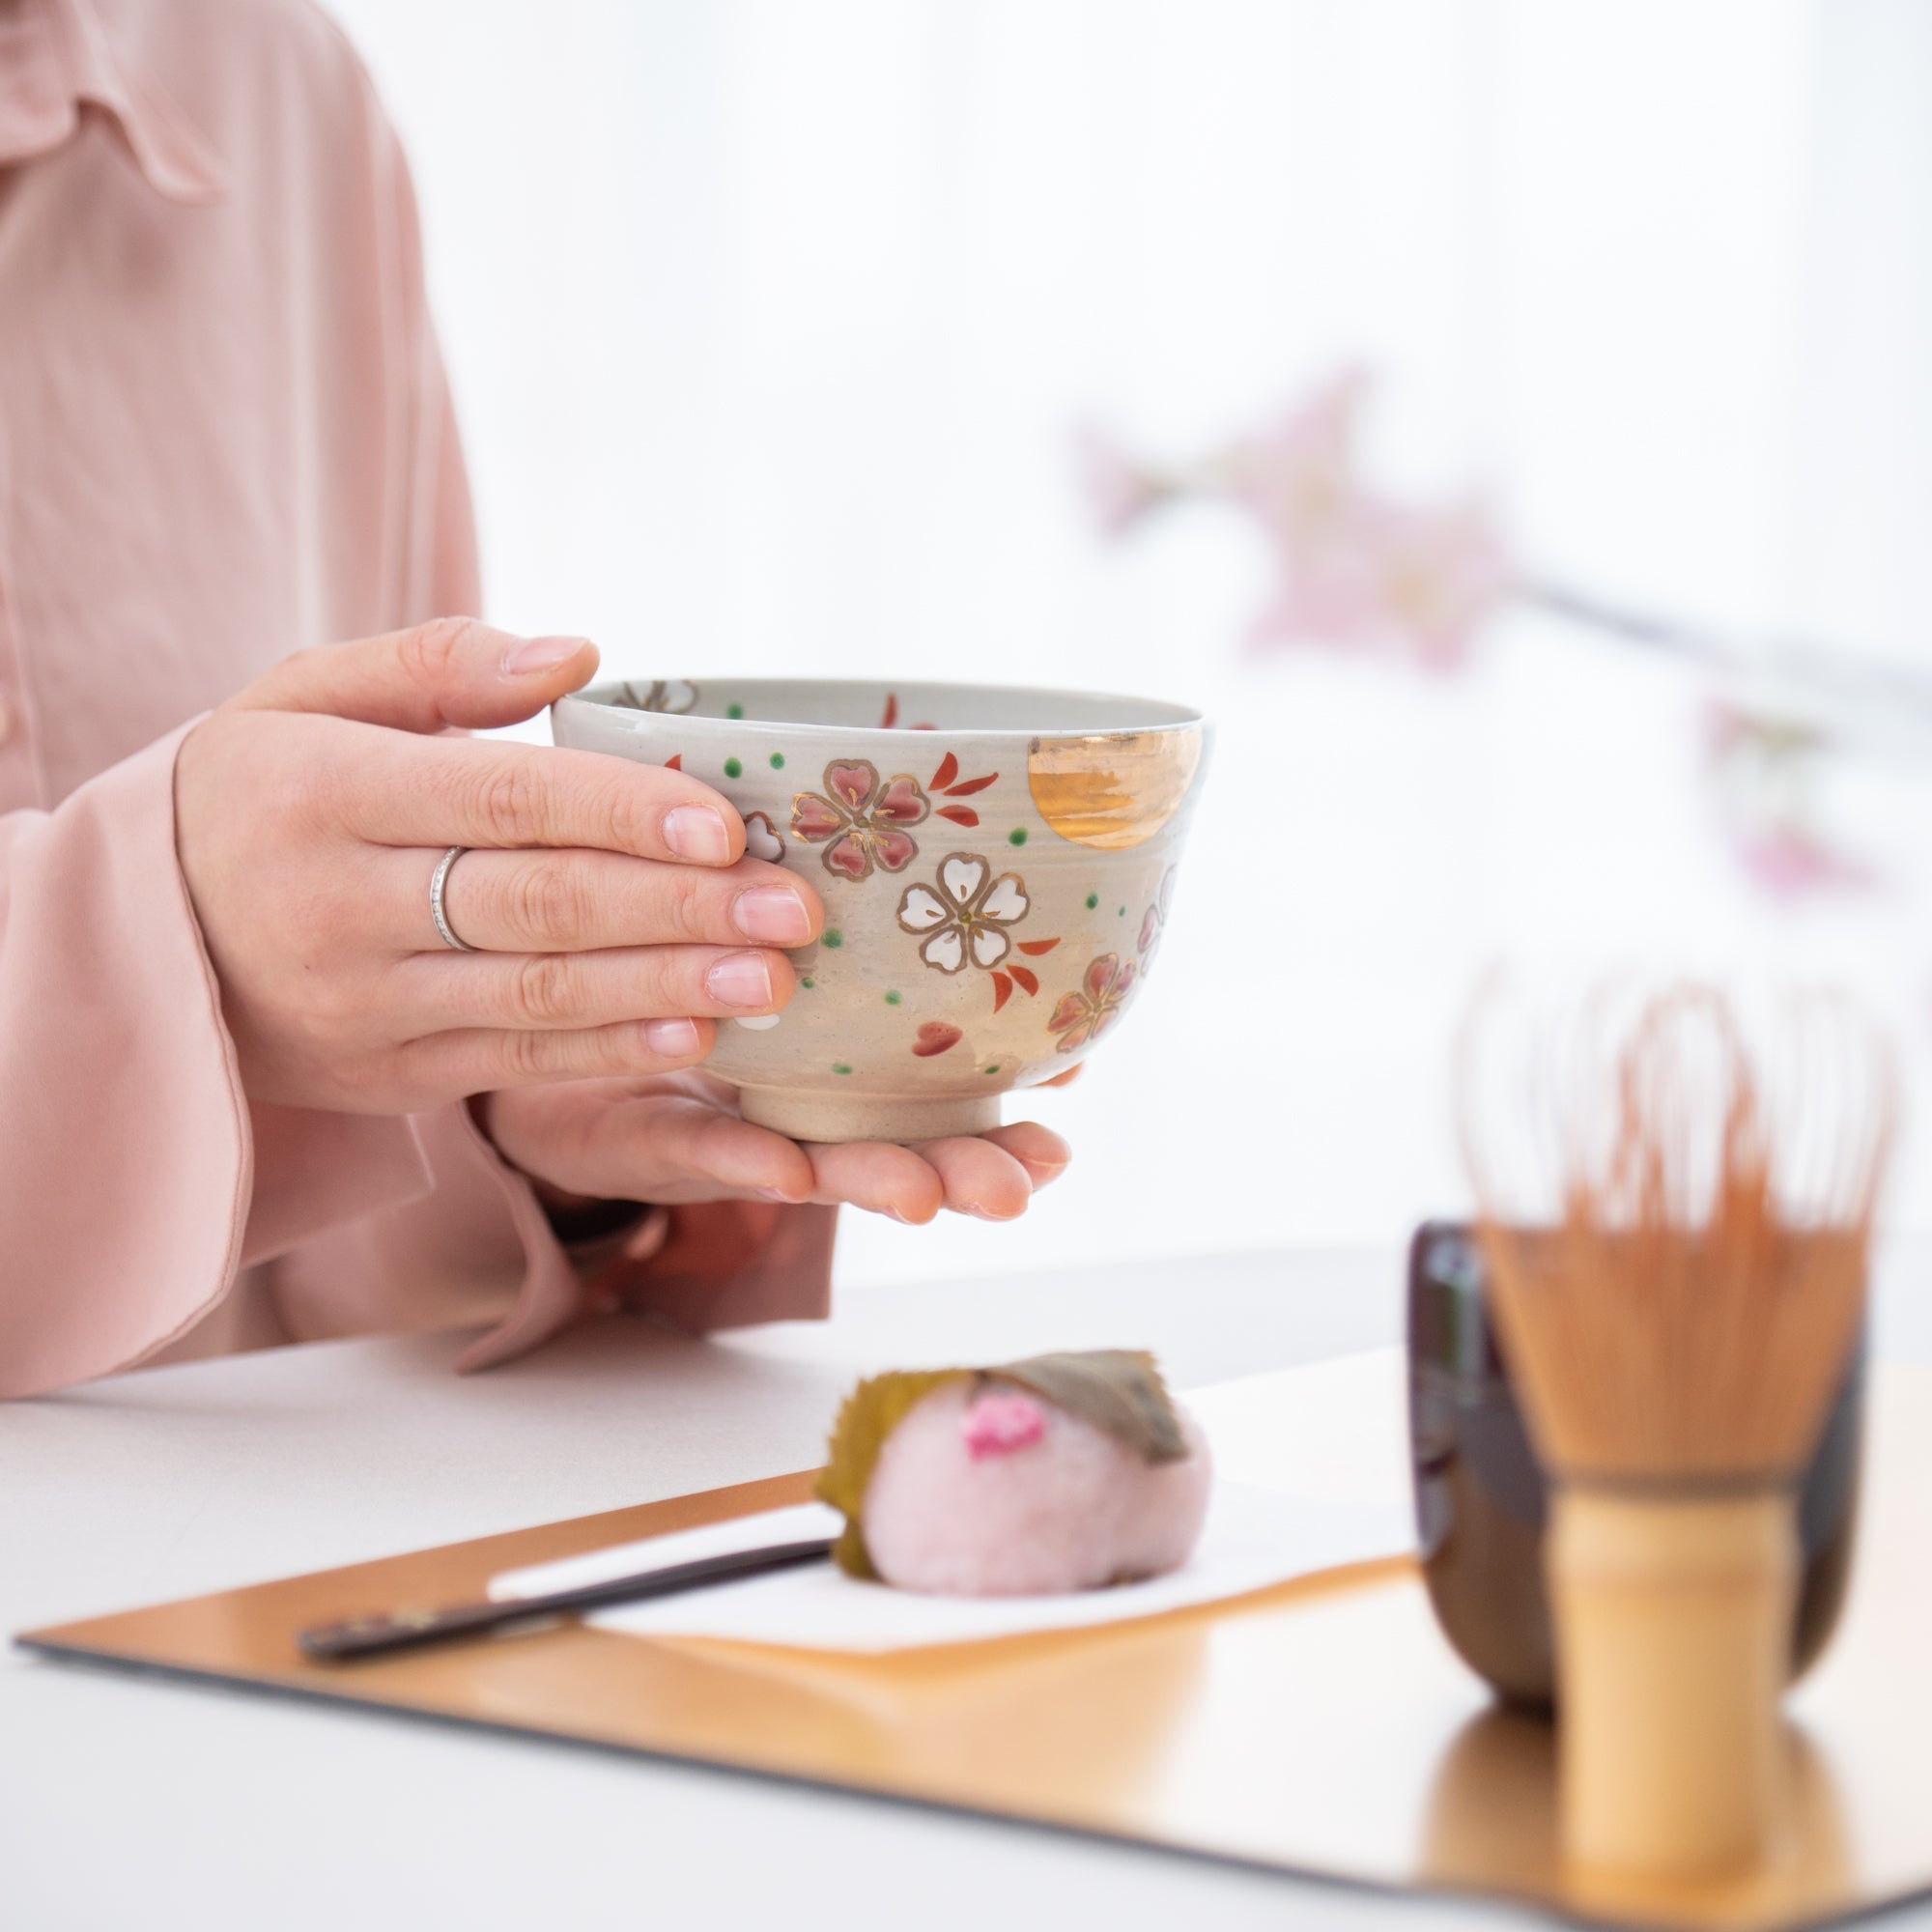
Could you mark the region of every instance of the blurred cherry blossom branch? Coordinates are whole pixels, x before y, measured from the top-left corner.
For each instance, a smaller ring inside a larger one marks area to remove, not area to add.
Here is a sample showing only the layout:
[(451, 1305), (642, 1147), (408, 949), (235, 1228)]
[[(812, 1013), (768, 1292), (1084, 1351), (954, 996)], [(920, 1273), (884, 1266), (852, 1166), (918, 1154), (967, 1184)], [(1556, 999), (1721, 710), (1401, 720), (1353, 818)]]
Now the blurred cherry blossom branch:
[(1645, 611), (1533, 575), (1511, 554), (1495, 517), (1474, 494), (1431, 506), (1401, 500), (1378, 489), (1364, 473), (1358, 452), (1358, 423), (1372, 385), (1365, 371), (1354, 367), (1333, 376), (1269, 424), (1189, 466), (1151, 465), (1092, 428), (1081, 433), (1075, 448), (1084, 493), (1103, 533), (1123, 540), (1170, 509), (1194, 502), (1231, 507), (1255, 524), (1276, 565), (1269, 596), (1251, 632), (1257, 649), (1318, 645), (1380, 654), (1441, 674), (1466, 666), (1487, 628), (1512, 605), (1540, 609), (1616, 641), (1661, 653), (1697, 668), (1725, 693), (1707, 703), (1706, 759), (1714, 794), (1732, 849), (1757, 883), (1779, 895), (1868, 884), (1872, 875), (1856, 858), (1835, 851), (1815, 825), (1814, 796), (1820, 764), (1852, 742), (1908, 748), (1920, 761), (1932, 740), (1932, 682), (1818, 647), (1736, 636)]

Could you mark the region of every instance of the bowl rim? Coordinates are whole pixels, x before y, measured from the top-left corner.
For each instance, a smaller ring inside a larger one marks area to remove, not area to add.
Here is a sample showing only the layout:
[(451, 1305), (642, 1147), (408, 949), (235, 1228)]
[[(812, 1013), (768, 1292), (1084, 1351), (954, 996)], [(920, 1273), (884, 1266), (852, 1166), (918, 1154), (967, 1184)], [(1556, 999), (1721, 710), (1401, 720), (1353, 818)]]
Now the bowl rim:
[[(752, 690), (809, 685), (826, 693), (878, 694), (883, 691), (925, 696), (1004, 694), (1072, 704), (1126, 704), (1167, 715), (1133, 724), (1096, 725), (1089, 729), (985, 726), (936, 727), (915, 733), (927, 741), (990, 739), (1024, 746), (1040, 739), (1102, 740), (1206, 729), (1210, 722), (1201, 710), (1169, 700), (1121, 694), (1055, 687), (943, 681), (710, 674), (703, 682)], [(910, 731), (908, 726), (852, 725), (760, 717), (751, 714), (734, 720), (683, 713), (648, 711), (635, 705), (616, 702), (608, 695), (641, 679), (604, 680), (554, 701), (553, 711), (575, 707), (642, 719), (655, 719), (717, 734), (743, 732), (747, 727), (798, 737), (831, 732), (845, 740), (903, 744)]]

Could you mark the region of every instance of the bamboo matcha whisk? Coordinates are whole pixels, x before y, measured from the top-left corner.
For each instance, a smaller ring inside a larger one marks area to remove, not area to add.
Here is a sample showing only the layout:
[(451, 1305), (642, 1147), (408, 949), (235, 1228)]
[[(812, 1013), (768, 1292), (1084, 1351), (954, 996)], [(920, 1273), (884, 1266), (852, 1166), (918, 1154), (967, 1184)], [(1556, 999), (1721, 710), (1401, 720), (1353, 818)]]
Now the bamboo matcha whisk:
[(1756, 1863), (1771, 1850), (1778, 1812), (1778, 1700), (1788, 1676), (1799, 1575), (1795, 1494), (1862, 1320), (1867, 1241), (1891, 1117), (1888, 1069), (1872, 1037), (1843, 1004), (1819, 998), (1785, 1003), (1760, 1054), (1747, 1050), (1736, 1009), (1719, 991), (1686, 985), (1631, 1004), (1602, 995), (1579, 1026), (1536, 1042), (1502, 1088), (1483, 1061), (1498, 1031), (1479, 1015), (1465, 1038), (1461, 1095), (1464, 1138), (1506, 1352), (1553, 1496), (1546, 1557), (1556, 1630), (1561, 1836), (1569, 1861), (1607, 1872), (1712, 1876)]

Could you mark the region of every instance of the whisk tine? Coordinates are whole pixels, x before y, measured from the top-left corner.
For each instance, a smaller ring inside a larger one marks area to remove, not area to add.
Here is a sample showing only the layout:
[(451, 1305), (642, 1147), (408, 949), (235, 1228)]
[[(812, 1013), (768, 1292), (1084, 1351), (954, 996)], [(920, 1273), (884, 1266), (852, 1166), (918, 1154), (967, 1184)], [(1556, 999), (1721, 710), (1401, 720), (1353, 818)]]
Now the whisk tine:
[[(1867, 1242), (1891, 1127), (1890, 1072), (1875, 1039), (1847, 1001), (1816, 994), (1785, 1003), (1762, 1050), (1721, 990), (1695, 983), (1669, 986), (1634, 1004), (1615, 988), (1599, 991), (1566, 1033), (1533, 1038), (1502, 1107), (1482, 1064), (1483, 1035), (1506, 1015), (1498, 987), (1485, 988), (1459, 1046), (1462, 1137), (1493, 1272), (1501, 1325), (1539, 1445), (1557, 1469), (1628, 1476), (1739, 1479), (1788, 1475), (1807, 1455), (1861, 1316)], [(1523, 1209), (1540, 1189), (1548, 1207), (1539, 1227)]]

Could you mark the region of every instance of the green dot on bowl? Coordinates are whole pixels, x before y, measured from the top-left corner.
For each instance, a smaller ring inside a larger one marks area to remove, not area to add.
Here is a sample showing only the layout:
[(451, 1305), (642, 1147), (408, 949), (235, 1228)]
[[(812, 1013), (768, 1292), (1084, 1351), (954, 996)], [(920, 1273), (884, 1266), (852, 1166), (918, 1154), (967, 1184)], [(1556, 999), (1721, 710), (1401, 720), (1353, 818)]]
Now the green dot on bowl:
[(742, 762), (737, 756), (728, 756), (724, 763), (724, 772), (726, 777), (734, 780), (742, 776), (743, 768)]
[(844, 1076), (851, 1074), (853, 1070), (852, 1065), (842, 1063), (833, 1063), (832, 1071), (837, 1075)]
[(1098, 896), (1096, 893), (1090, 893), (1086, 898), (1085, 904), (1089, 910), (1096, 909), (1098, 904)]
[(1001, 1069), (999, 1064), (995, 1063), (984, 1067), (984, 1073), (989, 1076), (998, 1074)]
[(1119, 908), (1119, 917), (1125, 917), (1126, 911), (1126, 907), (1123, 905)]
[(774, 752), (770, 756), (769, 762), (772, 769), (776, 770), (782, 769), (785, 763), (785, 758), (782, 753)]
[(814, 988), (815, 984), (814, 979), (810, 977), (805, 977), (800, 980), (799, 983), (805, 989), (810, 990)]
[(726, 706), (725, 713), (726, 718), (730, 720), (740, 720), (745, 716), (743, 705), (735, 701)]
[(890, 990), (885, 993), (884, 998), (888, 1005), (896, 1006), (902, 1003), (902, 996), (897, 990)]
[(1022, 846), (1027, 842), (1028, 835), (1026, 827), (1016, 827), (1009, 835), (1009, 843), (1016, 847)]
[(828, 950), (838, 950), (844, 943), (842, 931), (837, 928), (827, 928), (822, 936), (822, 943)]

